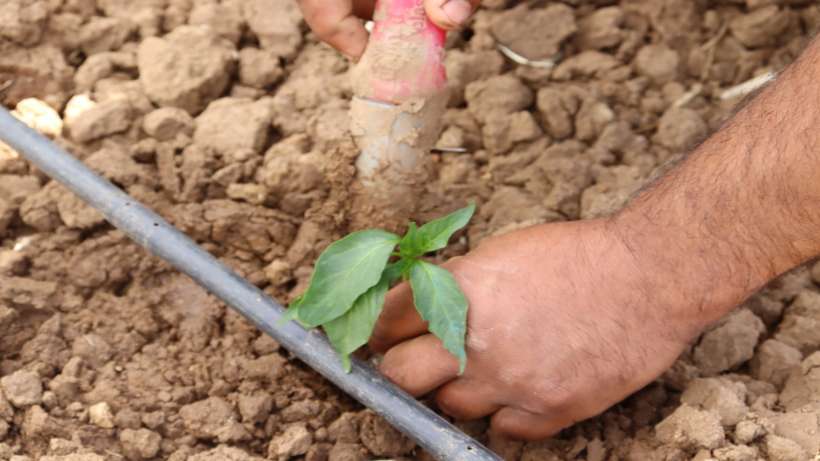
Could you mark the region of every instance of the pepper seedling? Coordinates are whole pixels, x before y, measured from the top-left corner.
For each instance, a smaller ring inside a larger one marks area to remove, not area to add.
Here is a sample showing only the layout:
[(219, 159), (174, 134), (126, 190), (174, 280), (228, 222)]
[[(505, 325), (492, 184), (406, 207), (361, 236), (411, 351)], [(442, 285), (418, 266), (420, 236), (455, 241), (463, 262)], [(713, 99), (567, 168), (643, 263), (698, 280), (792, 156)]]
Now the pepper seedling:
[(422, 318), (427, 321), (429, 330), (442, 341), (444, 347), (458, 359), (461, 374), (466, 366), (465, 338), (468, 303), (451, 272), (421, 259), (424, 255), (444, 248), (453, 234), (467, 224), (475, 211), (475, 205), (471, 205), (420, 226), (411, 222), (405, 235), (401, 236), (379, 229), (372, 229), (354, 232), (329, 245), (317, 260), (309, 285), (305, 292), (291, 303), (284, 320), (296, 320), (307, 328), (322, 327), (342, 362), (344, 369), (349, 372), (351, 367), (350, 354), (368, 342), (383, 306), (388, 289), (399, 280), (409, 281), (415, 306)]

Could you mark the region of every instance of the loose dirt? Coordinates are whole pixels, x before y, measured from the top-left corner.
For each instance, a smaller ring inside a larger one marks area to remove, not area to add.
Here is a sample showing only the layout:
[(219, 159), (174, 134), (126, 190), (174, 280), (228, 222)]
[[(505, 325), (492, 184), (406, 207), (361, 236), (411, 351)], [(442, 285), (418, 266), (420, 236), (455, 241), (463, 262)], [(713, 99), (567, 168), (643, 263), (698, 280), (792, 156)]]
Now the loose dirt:
[[(0, 10), (0, 101), (9, 108), (32, 96), (52, 106), (65, 124), (56, 140), (94, 169), (153, 208), (250, 281), (284, 302), (303, 290), (316, 256), (329, 242), (351, 230), (351, 189), (356, 151), (349, 133), (350, 64), (311, 36), (291, 0), (6, 0)], [(70, 461), (170, 459), (176, 461), (430, 459), (383, 421), (345, 396), (199, 287), (135, 245), (92, 210), (5, 147), (0, 149), (0, 459)], [(722, 90), (790, 62), (820, 25), (820, 9), (813, 1), (655, 0), (533, 2), (487, 0), (468, 28), (448, 38), (451, 95), (438, 148), (466, 148), (466, 153), (433, 153), (434, 174), (416, 217), (422, 221), (473, 200), (479, 204), (478, 216), (457, 244), (440, 255), (440, 260), (467, 251), (489, 235), (528, 224), (599, 216), (615, 209), (662, 168), (715, 129), (739, 101), (721, 101)], [(457, 424), (510, 460), (809, 460), (820, 450), (820, 265), (784, 276), (703, 335), (660, 380), (600, 416), (580, 424), (541, 444), (508, 442), (487, 437), (487, 421)], [(561, 52), (554, 69), (517, 64), (496, 51), (498, 42), (539, 63)]]

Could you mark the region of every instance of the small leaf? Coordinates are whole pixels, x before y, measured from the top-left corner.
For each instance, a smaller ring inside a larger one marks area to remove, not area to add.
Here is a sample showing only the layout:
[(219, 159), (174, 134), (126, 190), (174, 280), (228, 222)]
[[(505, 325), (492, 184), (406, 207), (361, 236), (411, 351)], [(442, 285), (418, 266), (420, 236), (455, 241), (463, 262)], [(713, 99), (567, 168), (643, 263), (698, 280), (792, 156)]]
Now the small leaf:
[(351, 308), (358, 297), (378, 283), (394, 248), (400, 239), (397, 235), (379, 230), (367, 230), (352, 233), (330, 245), (319, 257), (309, 285), (298, 307), (298, 320), (311, 327), (318, 326), (341, 316)]
[(411, 257), (417, 257), (430, 252), (438, 250), (445, 247), (453, 234), (462, 228), (468, 223), (475, 211), (475, 205), (471, 204), (466, 207), (461, 209), (441, 218), (431, 221), (416, 229), (412, 222), (410, 227), (400, 243), (400, 251), (402, 256)]
[(345, 371), (349, 372), (351, 367), (349, 355), (368, 342), (376, 322), (384, 304), (386, 294), (389, 287), (388, 278), (385, 270), (385, 274), (379, 282), (364, 293), (355, 301), (351, 309), (341, 316), (323, 325), (328, 338), (342, 361)]
[(460, 369), (459, 374), (463, 372), (466, 365), (465, 338), (468, 302), (451, 273), (445, 269), (423, 261), (415, 261), (410, 270), (410, 281), (415, 305), (423, 319), (427, 321), (429, 330), (442, 341), (445, 348), (458, 358)]
[(414, 222), (409, 222), (407, 231), (399, 243), (400, 256), (404, 257), (413, 258), (419, 256), (424, 253), (418, 253), (422, 250), (418, 230), (418, 225)]

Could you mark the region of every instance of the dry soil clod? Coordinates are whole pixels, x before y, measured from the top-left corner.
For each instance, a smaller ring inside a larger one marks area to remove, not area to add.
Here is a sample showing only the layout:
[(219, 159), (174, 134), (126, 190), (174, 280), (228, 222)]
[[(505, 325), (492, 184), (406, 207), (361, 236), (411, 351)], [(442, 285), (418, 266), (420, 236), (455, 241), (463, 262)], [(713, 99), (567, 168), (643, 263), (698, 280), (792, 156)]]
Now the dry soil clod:
[[(466, 29), (450, 34), (445, 62), (449, 80), (441, 136), (432, 135), (432, 146), (465, 148), (467, 152), (424, 155), (425, 172), (412, 175), (412, 193), (396, 187), (381, 203), (362, 192), (355, 165), (359, 152), (349, 135), (351, 95), (371, 97), (352, 84), (353, 65), (309, 32), (294, 0), (6, 0), (0, 9), (0, 103), (161, 214), (269, 294), (285, 302), (303, 290), (317, 254), (334, 239), (358, 227), (382, 227), (396, 209), (395, 226), (404, 226), (412, 208), (422, 223), (458, 203), (477, 202), (479, 211), (460, 242), (440, 257), (461, 255), (490, 235), (535, 223), (606, 216), (722, 121), (741, 97), (776, 75), (820, 28), (820, 9), (815, 2), (649, 0), (536, 2), (486, 0)], [(259, 461), (297, 452), (308, 461), (428, 458), (377, 420), (201, 289), (137, 247), (95, 213), (5, 146), (0, 147), (0, 460), (99, 461), (152, 458), (176, 461)], [(820, 345), (820, 263), (812, 269), (785, 275), (708, 332), (660, 380), (619, 405), (545, 443), (502, 443), (486, 431), (486, 421), (458, 424), (512, 460), (812, 460), (819, 449), (817, 355)], [(536, 62), (561, 53), (561, 61), (549, 70), (518, 64), (498, 51), (498, 42)]]

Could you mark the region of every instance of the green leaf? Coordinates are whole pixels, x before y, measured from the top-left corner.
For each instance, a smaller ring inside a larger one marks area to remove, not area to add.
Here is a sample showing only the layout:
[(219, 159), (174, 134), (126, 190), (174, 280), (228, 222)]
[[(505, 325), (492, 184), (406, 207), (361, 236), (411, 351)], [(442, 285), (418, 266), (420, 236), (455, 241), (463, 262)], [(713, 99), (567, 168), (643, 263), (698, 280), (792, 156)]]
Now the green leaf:
[(341, 316), (351, 308), (358, 297), (378, 283), (394, 248), (400, 239), (397, 235), (381, 230), (367, 230), (352, 233), (330, 245), (319, 257), (308, 288), (298, 306), (298, 320), (311, 327), (319, 326)]
[(343, 366), (346, 372), (350, 371), (351, 365), (349, 355), (368, 342), (376, 322), (384, 304), (386, 294), (389, 287), (389, 277), (386, 273), (377, 284), (369, 289), (356, 300), (351, 309), (342, 316), (322, 325), (331, 343), (342, 361)]
[(407, 232), (400, 242), (400, 251), (403, 257), (418, 257), (424, 254), (444, 248), (453, 234), (462, 228), (468, 223), (475, 211), (475, 205), (471, 204), (466, 207), (461, 209), (441, 218), (431, 221), (416, 229), (415, 223), (411, 223)]
[(429, 330), (442, 341), (445, 348), (458, 358), (460, 367), (459, 374), (463, 372), (466, 365), (465, 338), (468, 302), (451, 273), (445, 269), (423, 261), (418, 260), (410, 267), (410, 281), (415, 305), (423, 319), (427, 321)]
[(402, 257), (411, 258), (419, 256), (424, 253), (419, 253), (421, 246), (420, 237), (418, 231), (418, 227), (416, 223), (411, 221), (408, 225), (407, 231), (399, 243), (399, 253)]

